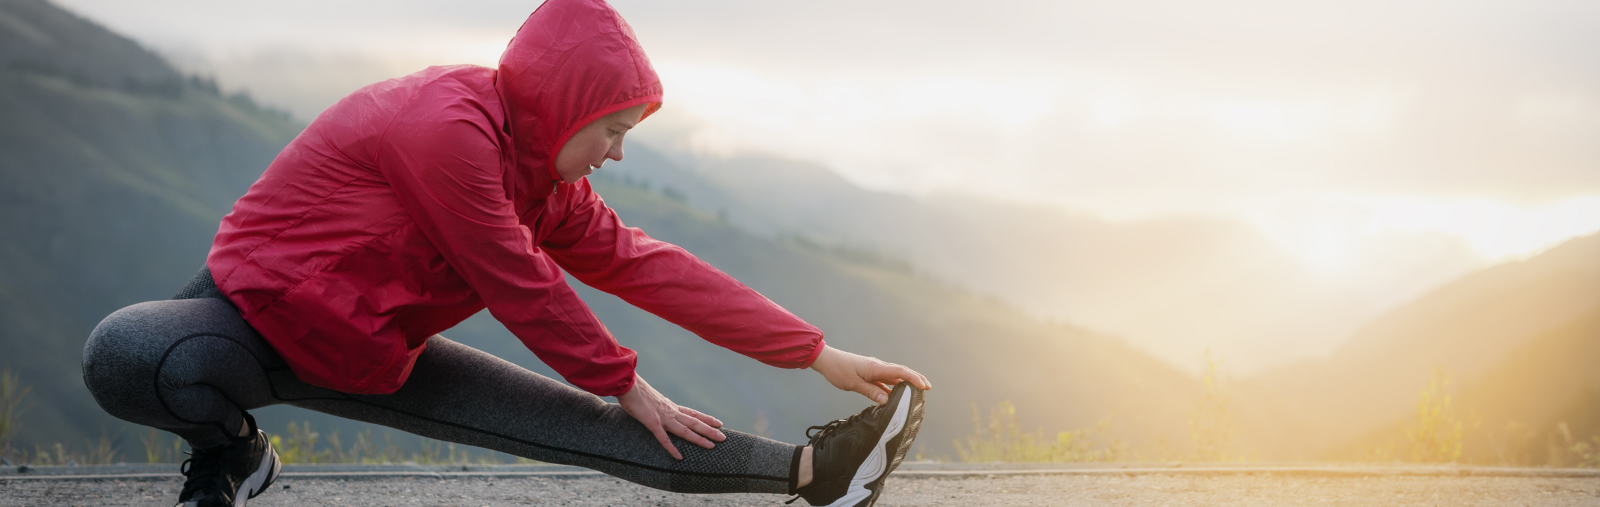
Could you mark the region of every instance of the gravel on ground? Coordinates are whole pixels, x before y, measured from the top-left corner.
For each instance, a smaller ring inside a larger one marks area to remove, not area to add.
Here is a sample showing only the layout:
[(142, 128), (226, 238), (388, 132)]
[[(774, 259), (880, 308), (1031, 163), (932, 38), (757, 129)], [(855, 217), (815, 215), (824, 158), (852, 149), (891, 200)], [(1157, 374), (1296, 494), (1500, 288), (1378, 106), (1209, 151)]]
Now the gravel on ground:
[[(878, 506), (992, 505), (997, 506), (1183, 506), (1200, 505), (1265, 506), (1600, 506), (1600, 477), (1332, 476), (1265, 473), (1227, 474), (1100, 474), (1012, 475), (891, 478)], [(321, 505), (363, 506), (778, 506), (789, 497), (751, 494), (690, 495), (661, 492), (604, 476), (566, 477), (386, 477), (347, 479), (285, 477), (249, 504), (255, 507)], [(144, 479), (48, 480), (0, 480), (0, 506), (170, 506), (182, 485), (180, 477)]]

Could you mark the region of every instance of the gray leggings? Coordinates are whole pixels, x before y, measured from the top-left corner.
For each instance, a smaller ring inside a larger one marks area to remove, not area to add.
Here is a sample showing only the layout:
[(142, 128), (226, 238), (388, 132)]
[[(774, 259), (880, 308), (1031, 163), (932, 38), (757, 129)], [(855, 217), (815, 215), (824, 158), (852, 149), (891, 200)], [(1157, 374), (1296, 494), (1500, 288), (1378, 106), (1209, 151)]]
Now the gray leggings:
[(175, 433), (198, 449), (220, 444), (241, 427), (243, 411), (279, 403), (398, 429), (435, 439), (491, 449), (544, 462), (581, 466), (654, 488), (684, 493), (791, 492), (797, 476), (800, 447), (736, 431), (724, 430), (727, 440), (708, 450), (673, 436), (673, 442), (685, 458), (675, 461), (645, 428), (615, 404), (438, 335), (431, 338), (401, 390), (388, 395), (352, 395), (310, 385), (298, 380), (274, 350), (242, 318), (236, 308), (216, 291), (208, 271), (201, 272), (175, 300), (143, 302), (110, 314), (93, 331), (84, 350), (84, 381), (99, 404), (115, 417)]

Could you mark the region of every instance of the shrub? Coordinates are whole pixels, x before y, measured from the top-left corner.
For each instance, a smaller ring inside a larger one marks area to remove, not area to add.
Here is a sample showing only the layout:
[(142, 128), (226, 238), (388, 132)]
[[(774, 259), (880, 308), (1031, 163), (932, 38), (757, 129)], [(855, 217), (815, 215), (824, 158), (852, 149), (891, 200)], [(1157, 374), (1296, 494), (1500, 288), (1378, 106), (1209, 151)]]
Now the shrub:
[(1452, 397), (1445, 392), (1449, 384), (1449, 377), (1441, 370), (1436, 370), (1432, 379), (1419, 395), (1415, 415), (1404, 430), (1413, 461), (1427, 463), (1454, 462), (1461, 457), (1465, 424), (1456, 414), (1452, 405)]
[(1231, 438), (1233, 430), (1233, 422), (1228, 406), (1231, 398), (1223, 391), (1219, 370), (1220, 362), (1207, 350), (1205, 354), (1205, 368), (1202, 374), (1205, 393), (1188, 420), (1190, 432), (1192, 459), (1203, 461), (1223, 461), (1231, 458)]
[(1108, 429), (1110, 422), (1109, 418), (1100, 422), (1094, 429), (1059, 432), (1053, 442), (1044, 439), (1042, 430), (1032, 433), (1022, 431), (1016, 415), (1016, 408), (1008, 400), (1001, 402), (992, 410), (989, 425), (984, 425), (977, 406), (972, 405), (975, 433), (967, 437), (965, 444), (959, 440), (953, 442), (962, 462), (1068, 462), (1113, 461), (1123, 456), (1125, 449), (1120, 442), (1114, 440), (1104, 447), (1094, 446), (1094, 437)]
[(18, 422), (22, 413), (30, 407), (25, 403), (25, 399), (33, 387), (21, 385), (20, 374), (14, 374), (8, 368), (0, 372), (0, 457), (6, 457), (11, 453), (10, 445), (12, 440), (19, 430)]

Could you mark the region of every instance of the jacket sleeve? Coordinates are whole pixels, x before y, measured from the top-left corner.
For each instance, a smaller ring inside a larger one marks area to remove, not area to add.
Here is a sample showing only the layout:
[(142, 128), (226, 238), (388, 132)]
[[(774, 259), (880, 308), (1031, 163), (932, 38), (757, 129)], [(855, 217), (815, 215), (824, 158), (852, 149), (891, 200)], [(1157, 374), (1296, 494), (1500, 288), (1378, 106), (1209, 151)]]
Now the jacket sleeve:
[(823, 333), (762, 295), (677, 246), (648, 237), (641, 230), (625, 226), (616, 214), (593, 192), (586, 179), (571, 187), (569, 214), (543, 244), (548, 254), (565, 270), (584, 283), (617, 296), (631, 304), (682, 327), (708, 341), (773, 366), (785, 368), (808, 368), (823, 348)]
[(557, 265), (533, 244), (531, 232), (517, 220), (511, 200), (505, 194), (500, 156), (492, 124), (472, 104), (456, 103), (400, 115), (392, 124), (378, 148), (377, 165), (407, 213), (453, 269), (476, 291), (492, 314), (541, 359), (577, 387), (599, 396), (617, 396), (632, 388), (636, 353), (619, 345), (567, 283)]

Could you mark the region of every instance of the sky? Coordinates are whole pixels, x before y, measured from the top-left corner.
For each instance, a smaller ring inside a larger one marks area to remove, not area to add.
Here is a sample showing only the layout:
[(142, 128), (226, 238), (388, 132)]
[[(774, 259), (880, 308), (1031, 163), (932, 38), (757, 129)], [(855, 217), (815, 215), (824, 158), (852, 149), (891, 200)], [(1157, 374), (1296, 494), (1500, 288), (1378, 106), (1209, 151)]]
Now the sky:
[[(1486, 2), (1406, 1), (1274, 2), (1265, 0), (1078, 2), (819, 1), (807, 2), (622, 0), (614, 3), (635, 28), (666, 83), (667, 108), (639, 138), (716, 155), (761, 152), (824, 162), (863, 187), (915, 194), (954, 192), (1047, 204), (1121, 219), (1192, 213), (1238, 217), (1260, 226), (1310, 265), (1331, 269), (1366, 236), (1423, 229), (1459, 236), (1489, 261), (1525, 256), (1574, 235), (1600, 229), (1600, 113), (1600, 15), (1600, 2), (1546, 0)], [(355, 87), (433, 64), (492, 62), (535, 3), (492, 0), (446, 2), (343, 0), (249, 2), (60, 0), (63, 4), (200, 70), (306, 119)]]
[[(1487, 1), (1015, 1), (885, 1), (619, 0), (613, 3), (635, 29), (665, 83), (666, 107), (633, 135), (646, 143), (713, 156), (761, 153), (821, 162), (863, 187), (913, 195), (961, 194), (1051, 206), (1118, 220), (1195, 215), (1234, 219), (1253, 225), (1315, 272), (1331, 277), (1355, 277), (1375, 256), (1413, 259), (1423, 253), (1404, 251), (1409, 237), (1447, 237), (1467, 246), (1477, 266), (1523, 258), (1572, 237), (1600, 230), (1600, 29), (1600, 2), (1555, 0)], [(183, 0), (56, 0), (165, 54), (187, 70), (215, 75), (223, 85), (306, 119), (359, 86), (435, 64), (492, 64), (537, 1), (283, 0), (268, 3)]]

